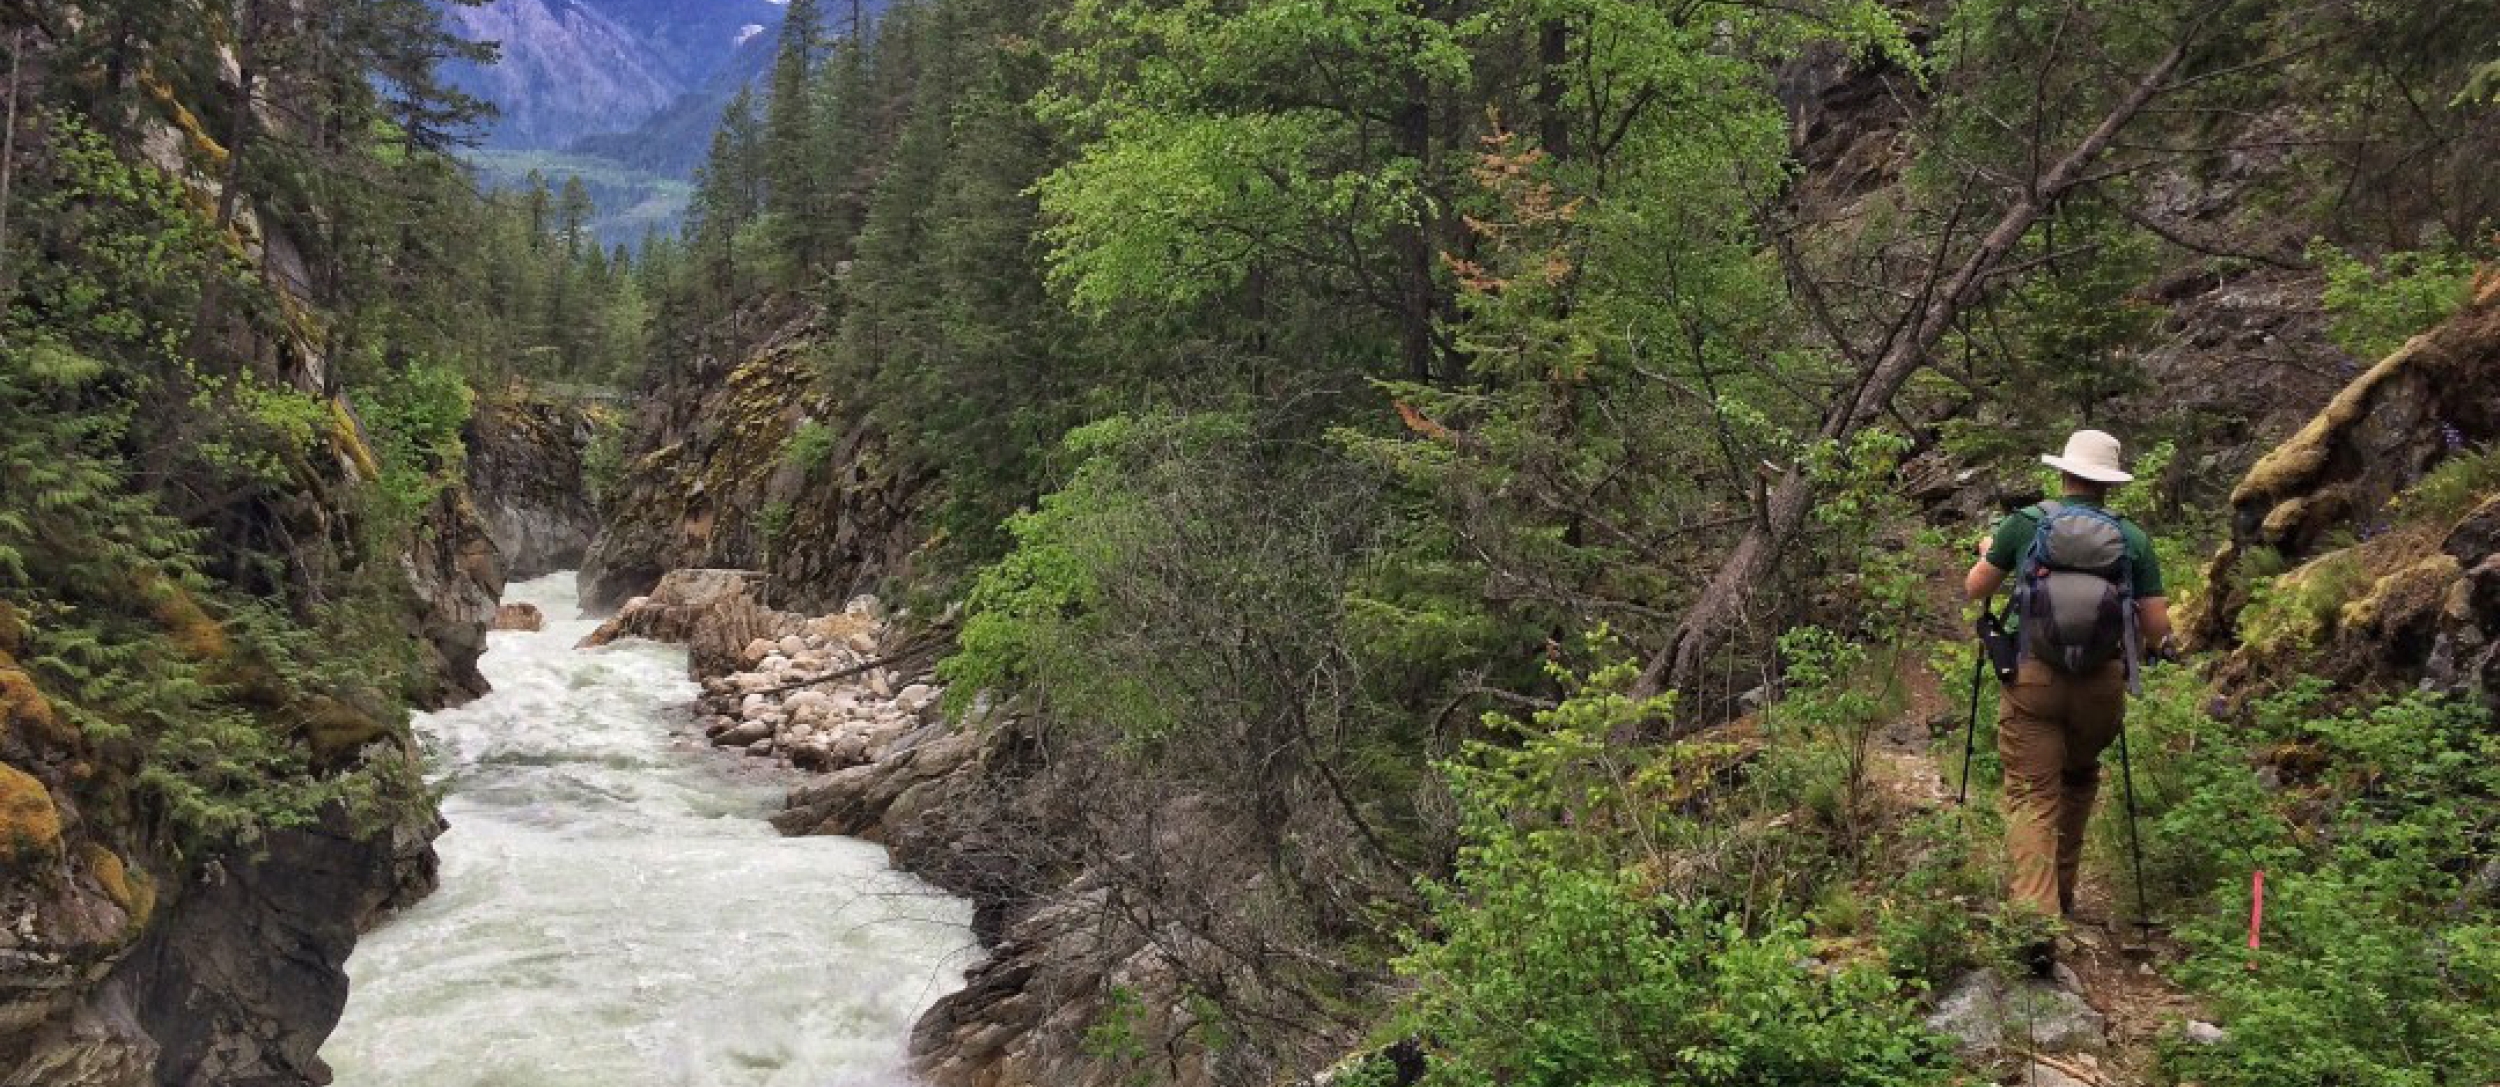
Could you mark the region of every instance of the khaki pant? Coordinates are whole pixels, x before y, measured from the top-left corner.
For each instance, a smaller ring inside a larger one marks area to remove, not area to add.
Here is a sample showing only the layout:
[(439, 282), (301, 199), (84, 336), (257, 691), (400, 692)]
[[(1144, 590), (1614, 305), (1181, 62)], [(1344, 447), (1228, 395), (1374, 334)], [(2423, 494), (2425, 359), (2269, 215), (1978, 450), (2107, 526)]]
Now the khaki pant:
[(2099, 783), (2099, 755), (2118, 737), (2126, 707), (2125, 663), (2114, 660), (2092, 675), (2068, 676), (2037, 660), (2025, 660), (2001, 699), (1998, 745), (2004, 771), (2011, 900), (2054, 917), (2071, 911), (2083, 845)]

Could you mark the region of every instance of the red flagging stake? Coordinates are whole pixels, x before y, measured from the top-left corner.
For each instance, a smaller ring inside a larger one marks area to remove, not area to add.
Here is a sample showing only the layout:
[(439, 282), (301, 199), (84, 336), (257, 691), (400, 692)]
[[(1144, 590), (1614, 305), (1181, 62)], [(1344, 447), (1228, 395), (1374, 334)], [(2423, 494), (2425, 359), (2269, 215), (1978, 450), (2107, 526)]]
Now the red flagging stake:
[(2246, 969), (2253, 971), (2257, 968), (2256, 955), (2260, 948), (2260, 937), (2264, 902), (2265, 874), (2261, 868), (2254, 872), (2252, 883), (2252, 905), (2249, 929), (2248, 946), (2250, 954)]

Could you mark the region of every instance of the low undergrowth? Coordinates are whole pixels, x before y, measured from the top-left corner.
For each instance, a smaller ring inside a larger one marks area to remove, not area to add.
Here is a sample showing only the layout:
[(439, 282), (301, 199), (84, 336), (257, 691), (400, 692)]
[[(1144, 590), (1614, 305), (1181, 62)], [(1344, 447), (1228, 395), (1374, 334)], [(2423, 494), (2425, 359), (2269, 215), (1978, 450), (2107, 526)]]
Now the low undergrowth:
[(1400, 1036), (1429, 1039), (1433, 1058), (1425, 1083), (1438, 1085), (1829, 1084), (1893, 1085), (1947, 1083), (1954, 1061), (1914, 1016), (1916, 984), (1873, 955), (1823, 938), (1814, 916), (1816, 886), (1839, 871), (1810, 862), (1811, 829), (1769, 817), (1768, 795), (1744, 785), (1737, 800), (1712, 795), (1752, 756), (1741, 743), (1709, 742), (1641, 748), (1609, 743), (1608, 735), (1664, 709), (1626, 696), (1635, 668), (1619, 664), (1567, 683), (1569, 699), (1529, 720), (1490, 719), (1499, 742), (1478, 743), (1446, 768), (1463, 812), (1464, 844), (1454, 876), (1428, 886), (1431, 931), (1414, 936), (1398, 969), (1415, 987), (1394, 1023)]
[[(2176, 1045), (2166, 1064), (2178, 1078), (2213, 1086), (2297, 1083), (2434, 1087), (2490, 1084), (2500, 1070), (2500, 927), (2485, 873), (2500, 857), (2500, 745), (2481, 706), (2421, 693), (2336, 708), (2322, 683), (2305, 683), (2227, 719), (2206, 715), (2210, 693), (2191, 676), (2172, 669), (2133, 714), (2149, 895), (2190, 951), (2175, 976), (2205, 997), (2228, 1034), (2219, 1046)], [(2257, 948), (2248, 946), (2256, 874), (2263, 871), (2266, 891)]]

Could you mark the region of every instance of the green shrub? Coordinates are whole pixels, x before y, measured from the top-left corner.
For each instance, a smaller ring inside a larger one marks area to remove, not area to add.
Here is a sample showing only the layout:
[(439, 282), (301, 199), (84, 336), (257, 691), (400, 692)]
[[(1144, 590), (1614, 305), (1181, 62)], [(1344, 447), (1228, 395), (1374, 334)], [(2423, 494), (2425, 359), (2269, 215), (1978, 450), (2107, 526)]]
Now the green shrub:
[(784, 450), (784, 460), (804, 472), (813, 473), (828, 464), (838, 444), (838, 436), (832, 428), (810, 418), (800, 424), (789, 439)]
[(1993, 901), (2002, 894), (2002, 876), (1986, 844), (2002, 840), (2003, 822), (1994, 805), (1982, 803), (1922, 815), (1903, 828), (1902, 837), (1913, 859), (1898, 877), (1888, 881), (1876, 909), (1875, 931), (1886, 960), (1896, 977), (1938, 984), (1968, 968), (1996, 961), (2012, 943), (1997, 930), (1994, 915), (1972, 910), (1971, 903)]
[(2329, 337), (2357, 358), (2374, 362), (2394, 352), (2411, 337), (2453, 316), (2468, 300), (2473, 274), (2473, 261), (2459, 252), (2407, 251), (2390, 254), (2376, 269), (2354, 256), (2321, 240), (2310, 245), (2309, 256), (2328, 276), (2324, 302), (2330, 316)]
[[(2325, 1083), (2395, 1087), (2480, 1087), (2500, 1073), (2500, 967), (2491, 910), (2461, 901), (2465, 880), (2491, 860), (2500, 831), (2500, 744), (2480, 707), (2418, 694), (2342, 712), (2323, 711), (2324, 688), (2312, 683), (2259, 705), (2241, 722), (2211, 719), (2195, 706), (2205, 695), (2191, 679), (2172, 672), (2135, 716), (2149, 880), (2192, 951), (2176, 975), (2204, 994), (2229, 1034), (2220, 1046), (2175, 1046), (2168, 1059), (2180, 1076), (2216, 1087)], [(2262, 947), (2253, 955), (2246, 946), (2253, 871), (2268, 875)]]
[(2315, 648), (2333, 627), (2343, 606), (2369, 585), (2366, 568), (2359, 554), (2347, 549), (2318, 559), (2288, 574), (2252, 581), (2248, 603), (2238, 622), (2243, 643), (2261, 652), (2300, 651)]
[(457, 476), (465, 460), (463, 433), (474, 411), (474, 396), (465, 378), (453, 367), (420, 359), (386, 376), (354, 397), (361, 416), (372, 435), (373, 445), (382, 473), (382, 487), (394, 513), (406, 514), (423, 507)]
[(1921, 1084), (1945, 1082), (1948, 1062), (1911, 1014), (1904, 987), (1870, 965), (1821, 966), (1796, 917), (1756, 914), (1745, 920), (1726, 903), (1655, 886), (1664, 864), (1658, 850), (1673, 821), (1636, 799), (1654, 768), (1647, 755), (1607, 743), (1609, 733), (1665, 710), (1622, 694), (1637, 670), (1627, 663), (1593, 674), (1562, 706), (1510, 727), (1520, 737), (1516, 746), (1472, 745), (1466, 759), (1445, 768), (1461, 806), (1465, 840), (1453, 880), (1426, 886), (1435, 937), (1413, 937), (1398, 969), (1415, 987), (1395, 1023), (1403, 1035), (1426, 1039), (1433, 1059), (1425, 1082), (1440, 1087), (1629, 1087), (1659, 1083), (1750, 1085)]
[(624, 425), (614, 414), (595, 410), (589, 415), (593, 426), (593, 435), (582, 456), (585, 481), (595, 502), (603, 505), (615, 500), (624, 477)]
[(2446, 523), (2464, 515), (2484, 501), (2500, 494), (2500, 449), (2470, 449), (2447, 458), (2391, 503), (2395, 517), (2402, 523)]

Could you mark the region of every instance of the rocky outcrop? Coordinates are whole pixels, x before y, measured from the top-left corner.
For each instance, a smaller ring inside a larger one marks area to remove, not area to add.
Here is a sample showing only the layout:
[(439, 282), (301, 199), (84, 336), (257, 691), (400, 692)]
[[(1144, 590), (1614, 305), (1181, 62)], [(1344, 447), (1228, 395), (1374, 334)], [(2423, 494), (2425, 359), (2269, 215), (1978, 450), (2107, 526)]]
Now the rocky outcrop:
[(412, 902), (435, 889), (436, 864), (430, 841), (442, 828), (431, 815), (393, 827), (363, 829), (344, 811), (333, 807), (315, 825), (273, 832), (254, 850), (211, 863), (193, 882), (171, 914), (114, 973), (102, 994), (107, 1006), (128, 1008), (158, 1049), (154, 1082), (162, 1087), (324, 1084), (331, 1074), (317, 1054), (346, 1005), (349, 982), (342, 968), (358, 937), (384, 910)]
[(688, 645), (691, 671), (697, 678), (720, 675), (734, 668), (739, 651), (758, 638), (780, 638), (797, 618), (766, 607), (757, 601), (752, 588), (758, 577), (753, 571), (705, 569), (674, 571), (663, 577), (648, 596), (634, 598), (583, 641), (585, 647), (601, 646), (628, 637)]
[[(2500, 279), (2486, 279), (2467, 309), (2356, 377), (2295, 435), (2260, 459), (2232, 495), (2232, 537), (2207, 568), (2208, 592), (2190, 627), (2203, 645), (2232, 650), (2222, 678), (2236, 688), (2271, 674), (2314, 673), (2354, 686), (2415, 686), (2500, 694), (2500, 485), (2482, 465), (2500, 434)], [(2425, 480), (2454, 461), (2461, 470), (2426, 491)]]
[(580, 566), (600, 525), (599, 517), (585, 473), (585, 457), (601, 426), (600, 415), (610, 408), (517, 386), (479, 403), (465, 433), (467, 488), (503, 561), (507, 578), (525, 580)]
[(2218, 563), (2226, 563), (2248, 547), (2265, 547), (2291, 559), (2310, 557), (2331, 531), (2358, 528), (2437, 463), (2467, 446), (2500, 438), (2500, 277), (2483, 282), (2473, 305), (2439, 328), (2421, 335), (2349, 383), (2292, 438), (2262, 458), (2232, 493), (2232, 547)]
[(546, 619), (543, 611), (534, 605), (523, 603), (512, 603), (499, 606), (492, 627), (494, 631), (538, 632), (544, 629)]
[(882, 442), (864, 426), (852, 426), (812, 363), (814, 319), (784, 309), (717, 332), (708, 342), (752, 345), (686, 351), (693, 361), (657, 374), (626, 425), (624, 478), (609, 501), (609, 518), (581, 567), (582, 600), (593, 611), (610, 609), (650, 589), (666, 571), (699, 567), (733, 567), (761, 571), (757, 597), (775, 606), (810, 612), (829, 610), (891, 578), (905, 576), (919, 538), (914, 519), (930, 480), (893, 469)]
[(129, 952), (156, 916), (157, 885), (134, 848), (117, 844), (88, 818), (73, 781), (84, 767), (91, 773), (93, 753), (10, 654), (17, 649), (15, 624), (0, 603), (0, 876), (0, 1002), (0, 1070), (4, 1087), (115, 1087), (145, 1083), (157, 1050), (126, 1004), (95, 986)]
[(411, 701), (430, 709), (462, 704), (486, 693), (491, 688), (478, 666), (506, 582), (500, 554), (467, 494), (457, 487), (446, 487), (437, 495), (417, 527), (402, 565), (414, 602), (404, 613), (423, 659), (409, 677)]
[[(434, 887), (433, 837), (442, 828), (422, 795), (374, 797), (371, 813), (404, 813), (376, 820), (333, 807), (311, 826), (272, 831), (256, 842), (188, 863), (132, 829), (116, 793), (96, 788), (99, 767), (111, 763), (63, 721), (31, 679), (0, 650), (0, 875), (0, 1048), (0, 1087), (296, 1087), (329, 1082), (316, 1053), (344, 1006), (347, 980), (341, 968), (359, 934), (384, 908), (414, 900)], [(375, 747), (363, 758), (414, 759), (413, 750)]]

